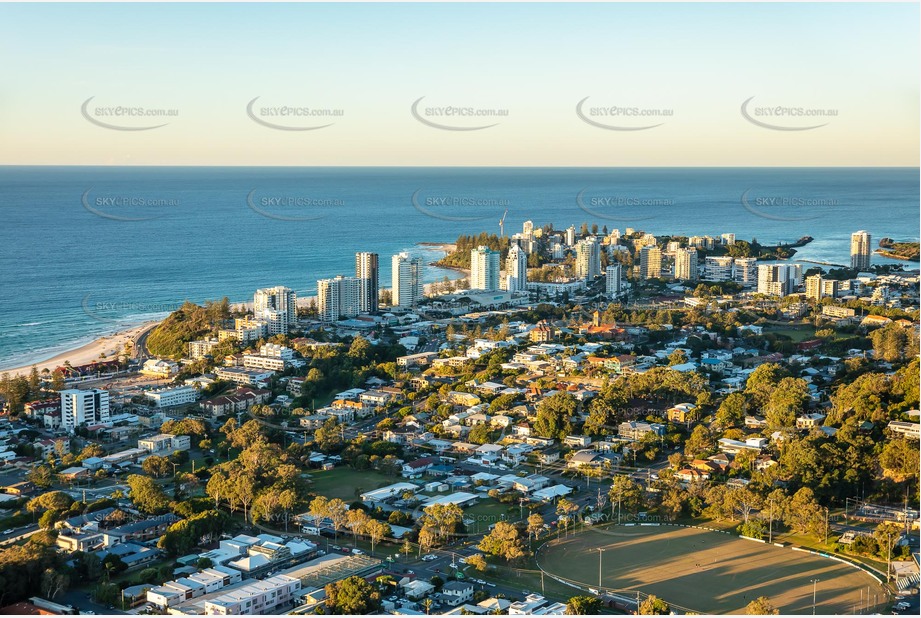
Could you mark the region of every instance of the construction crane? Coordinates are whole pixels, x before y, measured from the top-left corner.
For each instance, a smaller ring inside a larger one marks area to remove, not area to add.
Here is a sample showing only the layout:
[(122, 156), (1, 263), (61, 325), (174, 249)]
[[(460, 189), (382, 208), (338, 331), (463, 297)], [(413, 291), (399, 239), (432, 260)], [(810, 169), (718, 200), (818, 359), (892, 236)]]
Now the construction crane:
[(506, 217), (508, 213), (508, 209), (506, 209), (501, 220), (499, 221), (500, 233), (499, 237), (501, 238), (504, 237), (504, 222)]

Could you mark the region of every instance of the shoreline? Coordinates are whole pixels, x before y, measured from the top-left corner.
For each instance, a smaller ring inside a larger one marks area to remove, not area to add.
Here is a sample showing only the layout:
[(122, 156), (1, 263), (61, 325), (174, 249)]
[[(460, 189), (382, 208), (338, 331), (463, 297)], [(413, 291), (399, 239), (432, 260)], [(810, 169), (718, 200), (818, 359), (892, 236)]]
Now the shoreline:
[[(43, 359), (44, 354), (37, 354), (27, 363), (16, 367), (0, 369), (0, 374), (9, 374), (11, 378), (21, 375), (28, 376), (33, 366), (37, 369), (40, 375), (46, 367), (50, 373), (67, 360), (74, 366), (84, 365), (97, 360), (110, 360), (123, 350), (126, 342), (134, 340), (141, 334), (157, 325), (161, 321), (145, 321), (104, 336), (99, 337), (85, 344), (57, 353), (50, 357)], [(105, 359), (99, 359), (101, 354), (105, 354)]]

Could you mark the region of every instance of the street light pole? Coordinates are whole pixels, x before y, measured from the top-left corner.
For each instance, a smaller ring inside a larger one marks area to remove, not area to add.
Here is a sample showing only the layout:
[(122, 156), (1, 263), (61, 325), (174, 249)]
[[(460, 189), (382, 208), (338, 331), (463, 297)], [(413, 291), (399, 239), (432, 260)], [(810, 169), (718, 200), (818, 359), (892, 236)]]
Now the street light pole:
[(602, 548), (598, 548), (599, 554), (599, 571), (598, 588), (600, 593), (602, 586), (602, 557), (604, 549)]
[(892, 535), (891, 532), (887, 534), (888, 541), (887, 562), (887, 577), (886, 582), (889, 583), (890, 579), (891, 555), (891, 537)]
[(815, 615), (816, 611), (816, 585), (818, 581), (821, 581), (818, 579), (812, 579), (811, 581), (813, 584), (813, 603), (812, 614)]

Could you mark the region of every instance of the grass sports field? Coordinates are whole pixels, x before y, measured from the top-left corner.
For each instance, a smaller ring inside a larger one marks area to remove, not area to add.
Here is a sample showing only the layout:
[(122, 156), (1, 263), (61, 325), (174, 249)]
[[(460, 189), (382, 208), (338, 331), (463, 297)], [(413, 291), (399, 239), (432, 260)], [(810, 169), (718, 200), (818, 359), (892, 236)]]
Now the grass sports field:
[(598, 586), (600, 548), (604, 550), (602, 557), (602, 586), (613, 591), (637, 590), (660, 597), (679, 606), (703, 613), (740, 613), (749, 602), (759, 596), (767, 596), (782, 614), (812, 614), (813, 579), (816, 579), (816, 614), (841, 614), (860, 613), (861, 601), (882, 604), (888, 599), (882, 587), (869, 575), (851, 566), (807, 553), (741, 539), (732, 534), (672, 526), (613, 526), (593, 529), (545, 544), (536, 558), (544, 572), (593, 588)]

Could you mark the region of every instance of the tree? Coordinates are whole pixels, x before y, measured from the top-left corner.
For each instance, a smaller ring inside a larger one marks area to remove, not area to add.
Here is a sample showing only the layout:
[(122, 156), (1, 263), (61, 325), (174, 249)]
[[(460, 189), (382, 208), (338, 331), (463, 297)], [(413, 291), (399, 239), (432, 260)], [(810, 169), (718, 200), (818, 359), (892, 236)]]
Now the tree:
[(487, 570), (488, 566), (487, 562), (482, 554), (475, 554), (467, 558), (467, 564), (475, 568), (477, 571), (484, 572)]
[(870, 333), (869, 337), (872, 342), (875, 358), (888, 362), (896, 362), (917, 354), (917, 338), (914, 334), (914, 329), (906, 329), (895, 323), (891, 323)]
[(472, 428), (467, 438), (471, 443), (480, 445), (485, 444), (491, 441), (490, 429), (488, 425), (484, 423), (481, 423)]
[(637, 513), (644, 505), (644, 495), (642, 487), (632, 478), (626, 475), (618, 475), (613, 478), (612, 485), (608, 493), (612, 509), (612, 515), (616, 503), (618, 509), (622, 509), (629, 513)]
[(51, 487), (55, 476), (51, 467), (45, 464), (41, 464), (30, 471), (26, 476), (27, 480), (28, 480), (38, 487), (44, 489)]
[(315, 527), (319, 530), (322, 524), (323, 520), (329, 516), (329, 500), (324, 496), (316, 496), (310, 503), (308, 513), (311, 518), (314, 522)]
[(503, 558), (508, 561), (510, 561), (524, 556), (525, 552), (518, 528), (510, 523), (501, 521), (496, 523), (490, 533), (484, 537), (478, 546), (479, 549), (491, 555)]
[(42, 573), (41, 584), (42, 595), (49, 600), (53, 600), (65, 590), (69, 583), (69, 577), (65, 574), (49, 568)]
[(638, 609), (638, 613), (641, 615), (664, 615), (669, 613), (669, 605), (663, 600), (654, 595), (650, 595), (641, 602)]
[(329, 613), (343, 615), (361, 615), (371, 613), (380, 608), (380, 594), (363, 578), (356, 576), (350, 576), (342, 580), (325, 585), (327, 598), (326, 607)]
[(558, 532), (561, 524), (567, 528), (571, 518), (580, 508), (577, 503), (571, 501), (565, 498), (560, 498), (557, 504), (556, 513), (558, 516)]
[(677, 365), (683, 364), (688, 362), (688, 357), (684, 350), (680, 349), (677, 349), (668, 356), (668, 366), (671, 367)]
[(543, 517), (538, 513), (533, 513), (529, 515), (527, 522), (527, 530), (529, 541), (533, 538), (537, 538), (543, 529), (545, 522)]
[(761, 596), (749, 602), (744, 611), (744, 615), (776, 615), (781, 612), (773, 606), (767, 596)]
[(457, 528), (463, 521), (463, 511), (457, 504), (437, 504), (426, 507), (423, 511), (423, 514), (420, 520), (424, 527), (429, 525), (435, 531), (439, 540), (445, 540), (456, 532)]
[(59, 519), (60, 512), (54, 509), (49, 509), (42, 514), (37, 523), (40, 528), (44, 530), (51, 530)]
[(601, 599), (596, 596), (575, 596), (570, 598), (566, 605), (566, 614), (571, 615), (596, 615), (601, 613), (602, 603)]
[(430, 524), (425, 524), (420, 530), (418, 536), (419, 551), (421, 552), (435, 546), (438, 542), (439, 536), (435, 527)]
[(354, 508), (347, 511), (346, 516), (346, 526), (353, 532), (353, 543), (357, 545), (357, 535), (363, 533), (371, 520), (370, 516), (362, 509), (358, 508)]
[(392, 534), (392, 530), (389, 524), (380, 521), (372, 518), (365, 526), (365, 531), (371, 542), (371, 552), (373, 556), (375, 545), (382, 539)]
[(335, 537), (337, 538), (338, 532), (346, 524), (348, 516), (348, 507), (340, 498), (333, 498), (327, 504), (327, 517), (329, 518), (333, 528)]
[(566, 392), (557, 392), (541, 401), (537, 409), (537, 415), (534, 425), (535, 433), (541, 437), (563, 439), (572, 432), (571, 418), (575, 414), (578, 407), (578, 403), (574, 396)]
[(745, 397), (741, 393), (735, 392), (728, 395), (719, 407), (716, 413), (716, 420), (720, 427), (725, 428), (735, 427), (744, 422), (745, 417), (747, 410), (747, 405)]
[(790, 372), (780, 365), (775, 363), (765, 363), (757, 367), (749, 376), (746, 382), (745, 393), (752, 401), (755, 410), (760, 409), (766, 405), (770, 396), (778, 386), (782, 379), (790, 376)]
[(129, 475), (127, 478), (127, 483), (130, 489), (129, 496), (132, 501), (141, 511), (151, 514), (158, 514), (166, 510), (169, 504), (169, 499), (158, 484), (152, 479), (148, 477), (139, 475)]
[(894, 438), (886, 442), (879, 457), (879, 462), (886, 474), (898, 481), (919, 477), (919, 456), (917, 446), (903, 438)]
[(788, 503), (784, 513), (784, 523), (796, 532), (802, 534), (813, 534), (818, 536), (824, 533), (824, 511), (815, 500), (813, 491), (807, 487), (801, 487), (793, 496)]
[(40, 510), (45, 510), (52, 509), (60, 511), (66, 511), (74, 504), (74, 500), (66, 493), (62, 491), (53, 491), (34, 498), (27, 503), (26, 508), (31, 512), (36, 512)]
[(796, 417), (804, 410), (810, 398), (810, 393), (807, 382), (799, 378), (786, 377), (779, 382), (776, 388), (769, 396), (763, 410), (768, 426), (773, 429), (787, 428), (795, 426)]
[(708, 428), (703, 425), (698, 425), (692, 430), (691, 434), (685, 443), (684, 453), (688, 458), (693, 459), (700, 457), (707, 454), (714, 448), (715, 444), (712, 436)]
[(314, 434), (314, 441), (322, 452), (333, 452), (339, 450), (343, 446), (342, 433), (342, 429), (334, 417), (330, 417), (323, 426), (317, 429)]
[(173, 471), (173, 467), (169, 460), (165, 457), (154, 455), (149, 455), (142, 464), (142, 470), (147, 474), (156, 478), (161, 478), (166, 477)]

